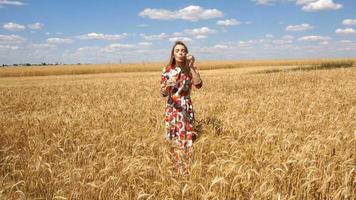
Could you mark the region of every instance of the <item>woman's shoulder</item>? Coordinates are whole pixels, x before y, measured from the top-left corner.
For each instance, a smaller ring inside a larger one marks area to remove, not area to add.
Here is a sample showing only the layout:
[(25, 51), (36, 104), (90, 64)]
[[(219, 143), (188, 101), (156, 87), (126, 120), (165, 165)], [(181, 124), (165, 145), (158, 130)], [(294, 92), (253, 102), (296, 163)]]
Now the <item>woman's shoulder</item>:
[(175, 67), (172, 65), (166, 65), (168, 66), (164, 66), (162, 69), (162, 72), (165, 73), (169, 72)]

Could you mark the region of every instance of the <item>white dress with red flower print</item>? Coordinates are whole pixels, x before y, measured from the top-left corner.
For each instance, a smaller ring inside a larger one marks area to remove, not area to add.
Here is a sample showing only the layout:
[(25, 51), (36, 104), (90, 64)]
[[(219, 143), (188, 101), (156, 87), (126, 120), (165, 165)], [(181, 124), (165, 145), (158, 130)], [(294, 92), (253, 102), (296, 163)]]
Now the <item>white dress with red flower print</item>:
[[(165, 88), (169, 84), (168, 80), (174, 80), (172, 85), (168, 87), (168, 93), (165, 95), (168, 97), (165, 111), (166, 135), (166, 139), (173, 142), (174, 147), (176, 148), (175, 153), (175, 160), (179, 162), (186, 159), (186, 158), (191, 156), (192, 147), (193, 143), (193, 138), (196, 134), (193, 130), (194, 114), (192, 102), (190, 95), (192, 87), (192, 77), (190, 73), (183, 73), (179, 67), (173, 65), (164, 68), (162, 73), (161, 80), (161, 88)], [(201, 87), (201, 84), (196, 86), (197, 88)]]

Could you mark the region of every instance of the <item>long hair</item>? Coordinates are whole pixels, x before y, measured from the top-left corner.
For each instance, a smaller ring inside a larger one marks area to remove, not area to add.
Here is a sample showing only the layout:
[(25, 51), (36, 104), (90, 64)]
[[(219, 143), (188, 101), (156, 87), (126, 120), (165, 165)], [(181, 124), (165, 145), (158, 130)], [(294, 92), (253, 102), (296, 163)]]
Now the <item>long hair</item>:
[[(184, 46), (185, 49), (187, 54), (188, 54), (188, 49), (186, 45), (181, 41), (176, 41), (173, 46), (171, 52), (169, 62), (167, 66), (165, 67), (168, 67), (176, 64), (176, 61), (174, 57), (174, 49), (177, 45), (181, 45)], [(189, 72), (189, 67), (188, 67), (186, 62), (188, 61), (185, 59), (183, 68), (182, 69), (182, 70), (184, 73)]]

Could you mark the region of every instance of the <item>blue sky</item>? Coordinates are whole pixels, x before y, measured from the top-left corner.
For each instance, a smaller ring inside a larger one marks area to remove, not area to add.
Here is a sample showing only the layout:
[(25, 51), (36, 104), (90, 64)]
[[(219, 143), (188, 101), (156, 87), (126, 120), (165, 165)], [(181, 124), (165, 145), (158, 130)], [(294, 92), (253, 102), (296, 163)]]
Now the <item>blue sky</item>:
[(148, 0), (109, 0), (103, 1), (85, 0), (0, 0), (0, 64), (54, 62), (67, 63), (115, 63), (167, 61), (173, 43), (177, 40), (185, 41), (191, 53), (201, 60), (291, 59), (355, 57), (356, 53), (356, 1), (352, 0), (205, 0), (198, 1)]

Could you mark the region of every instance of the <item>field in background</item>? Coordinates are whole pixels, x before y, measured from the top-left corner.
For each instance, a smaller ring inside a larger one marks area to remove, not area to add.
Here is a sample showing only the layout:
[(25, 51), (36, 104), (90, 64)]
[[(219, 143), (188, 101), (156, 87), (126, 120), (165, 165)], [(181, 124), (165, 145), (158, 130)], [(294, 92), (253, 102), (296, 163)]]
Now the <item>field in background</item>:
[[(263, 67), (269, 64), (246, 63), (238, 64), (221, 63), (201, 64), (201, 69), (216, 69), (200, 71), (205, 84), (201, 90), (193, 90), (192, 96), (197, 118), (196, 128), (199, 132), (190, 176), (172, 176), (170, 169), (171, 165), (164, 139), (164, 113), (165, 99), (159, 96), (160, 65), (149, 68), (131, 67), (137, 72), (74, 75), (21, 77), (4, 77), (0, 79), (0, 199), (286, 199), (356, 199), (356, 155), (356, 69), (353, 62), (336, 60), (332, 62), (292, 63), (288, 68), (284, 62), (281, 66)], [(124, 69), (89, 66), (78, 66), (66, 68), (30, 68), (0, 69), (0, 76), (27, 76), (36, 75), (96, 72), (115, 72)], [(302, 64), (308, 65), (308, 70), (302, 70)]]
[[(58, 75), (77, 74), (87, 74), (106, 73), (129, 72), (148, 72), (161, 71), (162, 67), (166, 65), (166, 63), (142, 63), (140, 64), (96, 64), (86, 65), (60, 65), (48, 66), (4, 67), (0, 68), (0, 77), (34, 76)], [(241, 68), (254, 67), (279, 66), (284, 67), (284, 66), (300, 68), (309, 67), (313, 67), (321, 65), (327, 65), (331, 64), (333, 66), (338, 65), (342, 65), (342, 67), (347, 67), (356, 63), (356, 58), (351, 59), (336, 59), (302, 60), (264, 60), (254, 61), (256, 60), (248, 61), (204, 61), (196, 63), (201, 70), (222, 69)]]

